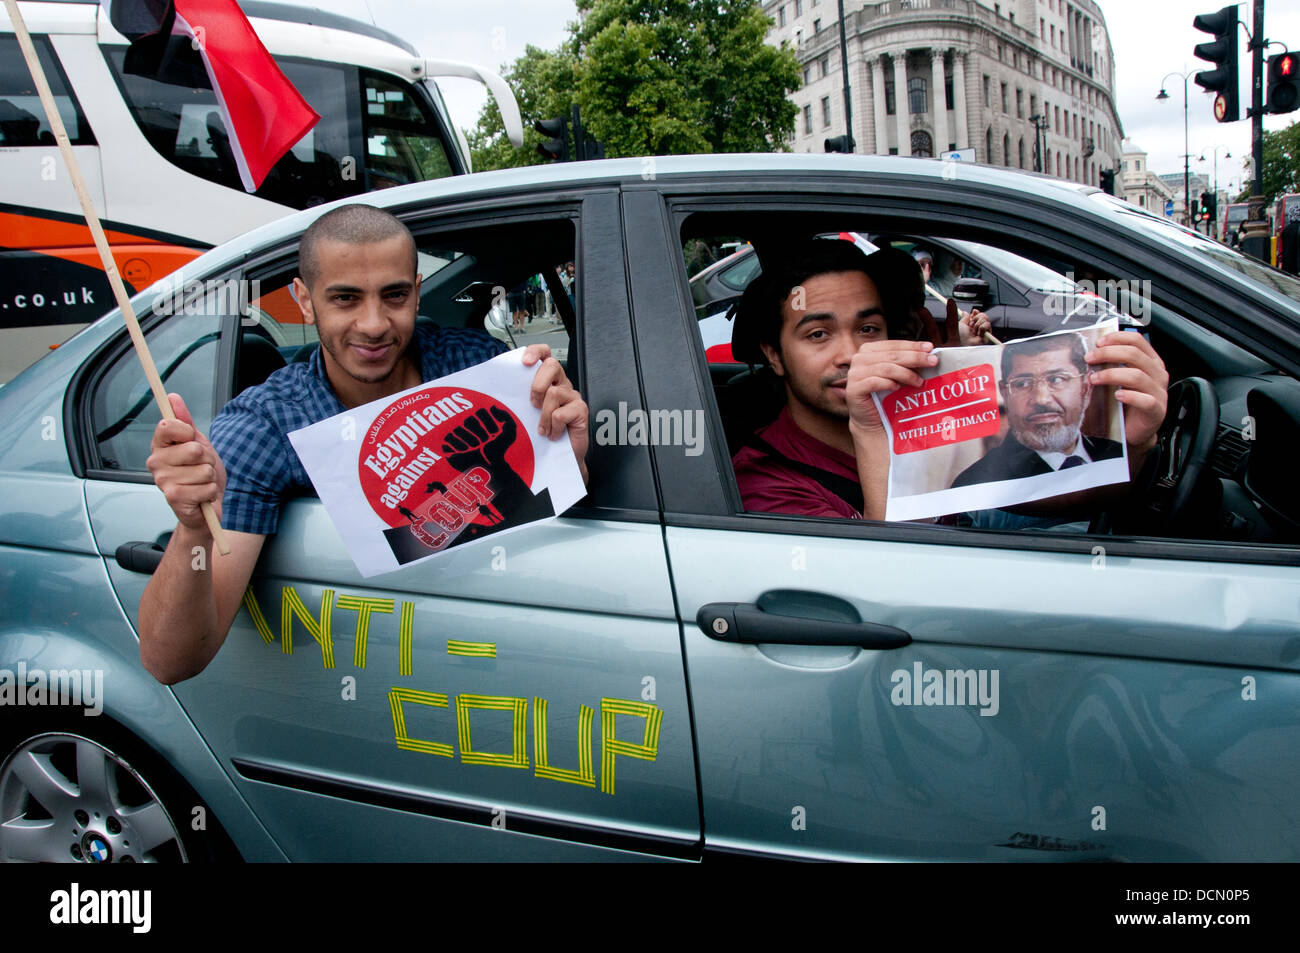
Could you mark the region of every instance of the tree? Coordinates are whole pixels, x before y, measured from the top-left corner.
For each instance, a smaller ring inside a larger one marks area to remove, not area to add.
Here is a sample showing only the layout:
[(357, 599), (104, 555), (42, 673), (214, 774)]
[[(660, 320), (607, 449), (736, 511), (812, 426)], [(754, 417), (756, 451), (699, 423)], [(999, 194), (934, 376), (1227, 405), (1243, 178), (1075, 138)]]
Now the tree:
[(525, 166), (547, 161), (536, 151), (543, 137), (531, 128), (534, 120), (569, 116), (574, 95), (576, 56), (569, 43), (552, 52), (528, 45), (524, 54), (503, 71), (503, 77), (515, 94), (525, 126), (523, 148), (515, 148), (506, 137), (500, 112), (494, 98), (489, 97), (479, 116), (475, 129), (467, 133), (473, 167), (477, 171)]
[(1282, 194), (1300, 192), (1300, 122), (1293, 122), (1286, 128), (1272, 132), (1265, 131), (1263, 138), (1263, 185), (1266, 205)]
[[(770, 46), (763, 41), (771, 22), (755, 0), (577, 0), (582, 19), (570, 25), (570, 38), (555, 51), (530, 49), (504, 72), (515, 92), (527, 125), (534, 119), (568, 115), (574, 102), (579, 106), (588, 135), (602, 141), (609, 157), (783, 150), (793, 134), (796, 110), (786, 95), (799, 87), (800, 68), (792, 50)], [(509, 167), (545, 161), (536, 152), (537, 134), (527, 134), (524, 149), (513, 149), (505, 139), (495, 103), (487, 103), (470, 138), (476, 169)]]

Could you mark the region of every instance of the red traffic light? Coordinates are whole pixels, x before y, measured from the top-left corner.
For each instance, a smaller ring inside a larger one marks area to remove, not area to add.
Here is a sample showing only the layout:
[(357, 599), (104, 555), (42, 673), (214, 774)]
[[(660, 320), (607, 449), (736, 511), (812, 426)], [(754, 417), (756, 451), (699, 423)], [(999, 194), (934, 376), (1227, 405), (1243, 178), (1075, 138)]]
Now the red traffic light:
[(1277, 63), (1277, 69), (1280, 76), (1289, 77), (1293, 74), (1295, 62), (1293, 56), (1287, 55), (1279, 59)]

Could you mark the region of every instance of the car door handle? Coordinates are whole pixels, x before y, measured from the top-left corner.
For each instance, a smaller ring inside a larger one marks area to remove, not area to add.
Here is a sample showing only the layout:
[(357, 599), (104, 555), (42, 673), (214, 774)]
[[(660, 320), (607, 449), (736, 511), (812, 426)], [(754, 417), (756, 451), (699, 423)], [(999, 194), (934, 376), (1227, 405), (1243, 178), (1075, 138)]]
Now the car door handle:
[(168, 538), (156, 542), (134, 541), (121, 544), (115, 551), (115, 558), (119, 566), (129, 571), (153, 575), (163, 558)]
[(822, 593), (793, 590), (773, 590), (761, 595), (756, 604), (734, 603), (711, 603), (700, 607), (696, 618), (697, 626), (710, 638), (728, 642), (812, 645), (851, 645), (873, 649), (891, 649), (911, 644), (911, 634), (894, 626), (862, 621), (855, 608), (847, 601)]

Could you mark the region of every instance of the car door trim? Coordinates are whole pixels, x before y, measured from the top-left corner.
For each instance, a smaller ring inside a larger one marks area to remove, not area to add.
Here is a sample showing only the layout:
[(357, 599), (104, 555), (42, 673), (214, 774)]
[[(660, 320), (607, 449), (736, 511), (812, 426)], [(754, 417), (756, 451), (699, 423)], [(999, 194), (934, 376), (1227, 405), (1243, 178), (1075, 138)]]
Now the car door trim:
[[(445, 820), (492, 828), (495, 810), (491, 805), (477, 804), (366, 783), (355, 779), (245, 758), (233, 758), (231, 763), (242, 779)], [(561, 820), (512, 808), (509, 813), (508, 831), (528, 834), (593, 846), (687, 860), (699, 860), (702, 852), (702, 839), (631, 833), (600, 825)]]

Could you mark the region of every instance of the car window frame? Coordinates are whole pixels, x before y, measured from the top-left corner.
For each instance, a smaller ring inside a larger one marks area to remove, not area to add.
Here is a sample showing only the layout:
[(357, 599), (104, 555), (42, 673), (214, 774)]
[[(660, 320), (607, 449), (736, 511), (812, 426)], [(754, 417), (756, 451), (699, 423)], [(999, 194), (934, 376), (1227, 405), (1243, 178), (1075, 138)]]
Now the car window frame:
[[(124, 321), (117, 331), (103, 342), (73, 373), (65, 391), (63, 413), (70, 465), (73, 475), (81, 479), (140, 484), (154, 482), (149, 470), (110, 469), (102, 467), (99, 447), (95, 438), (92, 411), (93, 396), (105, 376), (134, 347)], [(237, 335), (240, 315), (232, 313), (220, 316), (212, 395), (214, 418), (228, 397), (228, 390), (233, 383), (234, 339)], [(187, 294), (181, 306), (168, 315), (154, 312), (152, 302), (171, 293), (169, 289), (175, 287), (162, 283), (145, 290), (130, 301), (145, 340), (167, 320), (186, 321), (192, 316), (185, 314), (185, 306), (196, 296)], [(212, 283), (239, 280), (242, 276), (238, 268), (227, 268), (213, 273), (205, 279), (199, 296), (206, 295)]]
[[(794, 213), (871, 214), (880, 231), (917, 232), (920, 225), (937, 236), (983, 241), (1018, 253), (1047, 252), (1076, 257), (1120, 274), (1176, 274), (1189, 267), (1140, 244), (1123, 256), (1104, 242), (1103, 223), (1081, 222), (1061, 204), (1034, 202), (1032, 192), (1011, 201), (1006, 190), (972, 188), (955, 199), (946, 183), (901, 180), (889, 189), (872, 188), (869, 175), (828, 186), (827, 178), (789, 176), (778, 182), (739, 179), (728, 188), (712, 180), (707, 190), (684, 183), (656, 183), (663, 230), (670, 236), (678, 293), (661, 295), (665, 308), (675, 304), (682, 314), (663, 316), (662, 326), (689, 330), (696, 316), (680, 254), (682, 225), (691, 214), (702, 212), (782, 211)], [(690, 501), (684, 506), (665, 506), (665, 525), (789, 534), (1088, 554), (1101, 543), (1112, 555), (1293, 565), (1300, 565), (1300, 546), (1148, 537), (1127, 538), (1046, 532), (972, 531), (938, 525), (848, 521), (777, 514), (744, 514), (730, 463), (721, 421), (703, 352), (691, 330), (689, 359), (682, 362), (687, 371), (665, 386), (692, 389), (704, 402), (715, 461), (726, 477), (705, 493), (688, 460), (654, 447), (657, 472), (666, 501)], [(1294, 377), (1300, 378), (1300, 356), (1294, 346), (1269, 337), (1266, 316), (1229, 314), (1221, 299), (1207, 298), (1194, 280), (1185, 283), (1163, 282), (1153, 298), (1222, 336), (1224, 327), (1250, 332), (1246, 337), (1265, 346), (1239, 345)], [(653, 402), (656, 384), (647, 377), (647, 400)]]

